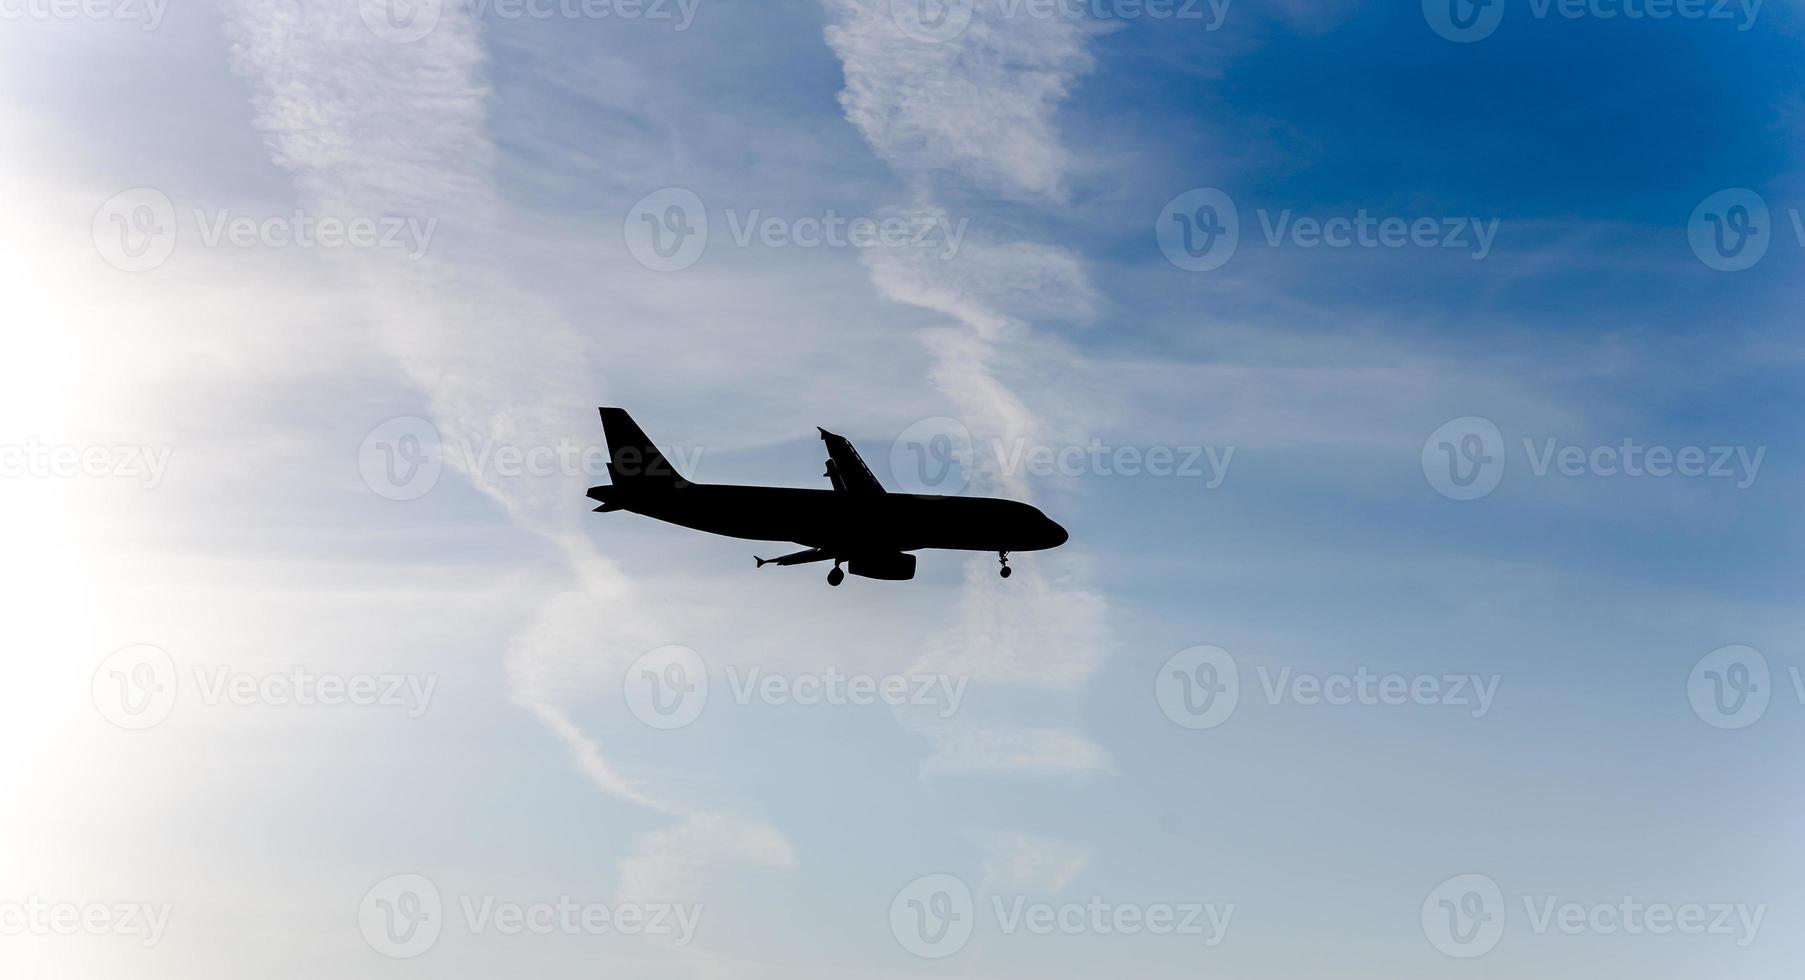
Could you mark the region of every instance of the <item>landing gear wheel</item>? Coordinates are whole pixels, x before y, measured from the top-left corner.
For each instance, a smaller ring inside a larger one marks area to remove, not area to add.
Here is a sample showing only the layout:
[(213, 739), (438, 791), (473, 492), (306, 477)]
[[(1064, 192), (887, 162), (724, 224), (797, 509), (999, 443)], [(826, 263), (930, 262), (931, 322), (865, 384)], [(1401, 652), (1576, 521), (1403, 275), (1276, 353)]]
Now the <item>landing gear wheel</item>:
[(1011, 569), (1008, 564), (1007, 551), (999, 552), (1000, 576), (1007, 579), (1011, 574)]
[(829, 585), (837, 587), (843, 582), (845, 575), (844, 571), (838, 567), (834, 567), (827, 575), (827, 581)]
[(1011, 567), (1003, 566), (1000, 570), (1000, 576), (1007, 579), (1012, 573)]

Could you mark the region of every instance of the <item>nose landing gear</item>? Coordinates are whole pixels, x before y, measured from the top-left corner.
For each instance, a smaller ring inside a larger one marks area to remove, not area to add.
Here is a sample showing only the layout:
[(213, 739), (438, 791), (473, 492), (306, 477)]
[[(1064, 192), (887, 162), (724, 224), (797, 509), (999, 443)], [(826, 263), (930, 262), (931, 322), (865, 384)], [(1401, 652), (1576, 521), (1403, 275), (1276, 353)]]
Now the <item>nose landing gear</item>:
[(827, 581), (829, 585), (837, 587), (844, 581), (845, 573), (839, 566), (839, 562), (836, 560), (834, 568), (827, 574)]
[(1010, 576), (1012, 571), (1008, 564), (1007, 551), (999, 551), (1000, 572), (999, 573), (1001, 577), (1006, 578)]

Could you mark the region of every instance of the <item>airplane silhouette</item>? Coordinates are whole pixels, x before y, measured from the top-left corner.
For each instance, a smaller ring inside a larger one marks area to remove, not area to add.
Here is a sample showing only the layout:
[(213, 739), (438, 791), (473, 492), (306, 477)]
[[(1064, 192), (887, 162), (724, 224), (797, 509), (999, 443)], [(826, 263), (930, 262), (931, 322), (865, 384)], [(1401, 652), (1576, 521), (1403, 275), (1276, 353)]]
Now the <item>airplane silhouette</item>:
[(599, 409), (609, 450), (608, 470), (613, 484), (589, 488), (586, 496), (600, 503), (595, 512), (626, 511), (705, 532), (752, 540), (782, 541), (805, 545), (805, 550), (771, 559), (754, 556), (758, 567), (832, 560), (834, 565), (826, 580), (838, 587), (847, 573), (875, 579), (908, 580), (915, 575), (916, 557), (908, 552), (929, 548), (998, 552), (1001, 577), (1010, 576), (1009, 552), (1051, 549), (1068, 541), (1067, 531), (1030, 504), (1004, 499), (887, 493), (845, 438), (820, 429), (829, 457), (824, 475), (832, 482), (832, 490), (701, 484), (684, 479), (623, 409), (604, 407)]

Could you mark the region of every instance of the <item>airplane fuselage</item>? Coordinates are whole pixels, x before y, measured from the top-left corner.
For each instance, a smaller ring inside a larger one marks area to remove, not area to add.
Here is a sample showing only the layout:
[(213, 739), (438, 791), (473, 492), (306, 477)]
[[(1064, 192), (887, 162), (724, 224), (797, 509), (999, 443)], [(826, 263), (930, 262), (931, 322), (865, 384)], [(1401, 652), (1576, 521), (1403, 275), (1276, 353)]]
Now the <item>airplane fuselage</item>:
[(854, 494), (836, 490), (691, 483), (675, 489), (644, 489), (630, 485), (598, 488), (594, 498), (613, 507), (693, 529), (741, 539), (792, 542), (811, 547), (883, 551), (911, 551), (936, 548), (1002, 552), (1040, 550), (1060, 546), (1067, 538), (1066, 531), (1031, 505), (1006, 499), (904, 494)]

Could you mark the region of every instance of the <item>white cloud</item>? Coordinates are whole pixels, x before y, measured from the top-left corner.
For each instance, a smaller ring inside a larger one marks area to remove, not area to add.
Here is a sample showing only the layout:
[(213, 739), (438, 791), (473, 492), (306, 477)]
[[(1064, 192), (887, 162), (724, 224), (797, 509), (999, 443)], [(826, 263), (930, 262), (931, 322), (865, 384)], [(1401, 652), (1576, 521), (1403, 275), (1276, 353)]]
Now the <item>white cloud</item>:
[(691, 814), (672, 827), (643, 835), (633, 855), (621, 862), (620, 901), (648, 903), (673, 900), (697, 892), (698, 878), (718, 863), (731, 860), (775, 868), (789, 868), (795, 864), (795, 853), (785, 838), (767, 825), (720, 814)]
[(990, 719), (979, 722), (956, 720), (934, 723), (921, 716), (904, 716), (904, 726), (928, 737), (934, 751), (921, 765), (922, 778), (1005, 773), (1018, 775), (1081, 777), (1111, 770), (1111, 762), (1107, 752), (1083, 735), (1066, 728), (1021, 726)]
[[(841, 105), (876, 152), (907, 180), (925, 186), (949, 170), (1004, 195), (1058, 200), (1068, 160), (1051, 119), (1058, 104), (1091, 62), (1081, 23), (1067, 18), (1003, 18), (991, 4), (978, 4), (972, 24), (957, 40), (937, 44), (912, 41), (897, 28), (886, 0), (829, 0), (828, 40), (846, 69)], [(1061, 400), (1060, 415), (1073, 413), (1072, 393), (1035, 390), (1030, 398), (1011, 385), (1005, 374), (1035, 378), (1035, 365), (1057, 351), (1033, 335), (1032, 318), (1087, 319), (1096, 300), (1077, 257), (1057, 247), (974, 235), (951, 260), (916, 249), (876, 249), (865, 257), (874, 281), (888, 298), (951, 316), (961, 326), (927, 331), (922, 336), (934, 359), (928, 374), (977, 442), (985, 444), (1050, 444), (1044, 409)], [(1104, 598), (1086, 586), (1081, 561), (1038, 555), (1001, 588), (988, 558), (968, 561), (957, 624), (930, 639), (915, 669), (971, 678), (976, 688), (1026, 686), (1052, 697), (1027, 713), (1074, 714), (1072, 697), (1109, 651)], [(909, 712), (898, 715), (905, 727), (927, 737), (933, 749), (921, 772), (1091, 773), (1108, 767), (1107, 755), (1086, 738), (1057, 725), (984, 706), (981, 697), (957, 721)], [(1031, 494), (1023, 474), (1008, 473), (981, 452), (972, 475), (973, 490), (1025, 499)]]
[(977, 835), (987, 849), (982, 882), (985, 891), (1025, 891), (1058, 895), (1087, 866), (1093, 853), (1093, 849), (1055, 838), (1016, 832), (993, 832)]
[[(416, 42), (395, 45), (368, 32), (351, 4), (276, 4), (244, 2), (231, 9), (235, 67), (252, 81), (257, 122), (277, 162), (291, 171), (310, 203), (325, 212), (431, 215), (478, 230), (477, 242), (503, 208), (489, 181), (494, 151), (485, 134), (487, 87), (478, 28), (463, 7), (448, 4), (436, 29)], [(680, 818), (677, 830), (648, 834), (622, 866), (622, 889), (630, 893), (681, 890), (684, 881), (657, 882), (659, 873), (691, 873), (721, 859), (788, 863), (788, 846), (775, 829), (670, 801), (622, 772), (567, 712), (572, 701), (608, 690), (634, 656), (659, 643), (662, 628), (648, 615), (632, 581), (576, 533), (573, 522), (586, 514), (581, 473), (558, 479), (465, 474), (500, 504), (520, 527), (542, 535), (562, 552), (571, 569), (574, 587), (549, 599), (509, 646), (509, 672), (514, 697), (566, 744), (576, 769), (608, 793)], [(596, 374), (574, 329), (507, 278), (501, 255), (467, 243), (457, 256), (348, 265), (346, 275), (360, 285), (381, 339), (412, 381), (426, 391), (439, 432), (450, 442), (471, 438), (522, 446), (554, 446), (572, 406), (596, 404)]]
[(1053, 115), (1077, 78), (1092, 68), (1083, 21), (1065, 17), (1003, 17), (1000, 6), (988, 1), (975, 4), (972, 22), (958, 38), (936, 44), (907, 37), (892, 18), (890, 0), (827, 0), (832, 21), (825, 36), (844, 66), (846, 85), (839, 98), (847, 116), (877, 152), (900, 173), (913, 177), (953, 171), (983, 189), (1022, 199), (1061, 199), (1070, 157), (1060, 141)]

